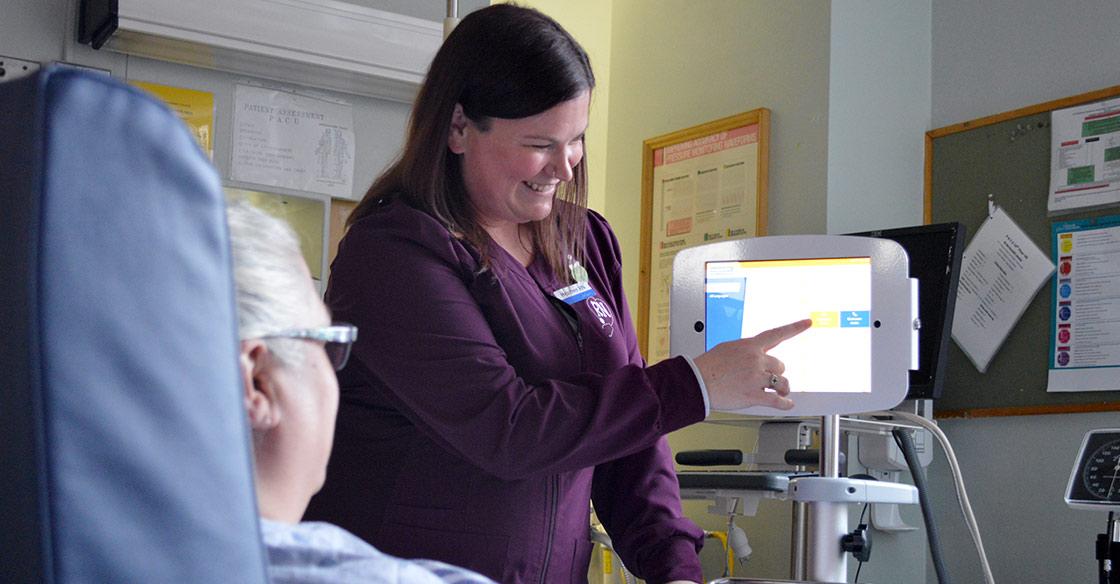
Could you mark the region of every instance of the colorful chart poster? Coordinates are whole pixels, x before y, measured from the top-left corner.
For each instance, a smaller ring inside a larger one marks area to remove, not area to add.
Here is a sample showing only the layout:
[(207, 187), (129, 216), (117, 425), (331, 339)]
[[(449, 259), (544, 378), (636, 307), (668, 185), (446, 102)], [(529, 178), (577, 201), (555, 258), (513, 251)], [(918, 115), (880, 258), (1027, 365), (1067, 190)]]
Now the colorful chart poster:
[(1048, 203), (1048, 212), (1059, 213), (1120, 203), (1120, 98), (1053, 111), (1051, 115), (1051, 182)]
[(214, 110), (215, 106), (213, 94), (209, 92), (132, 80), (131, 84), (152, 94), (168, 105), (188, 127), (202, 149), (213, 160), (212, 140), (214, 129)]
[(342, 101), (299, 92), (238, 84), (235, 89), (234, 120), (231, 176), (233, 180), (348, 198), (353, 196), (355, 141), (352, 106)]
[(1054, 277), (1048, 377), (1048, 392), (1120, 390), (1120, 215), (1083, 220), (1059, 222), (1052, 225), (1052, 244), (1054, 257), (1058, 258), (1058, 268)]
[(759, 164), (759, 123), (715, 133), (655, 150), (653, 154), (653, 199), (651, 235), (652, 252), (649, 268), (649, 317), (647, 359), (652, 364), (669, 356), (669, 309), (673, 259), (681, 249), (712, 241), (757, 235), (758, 172)]

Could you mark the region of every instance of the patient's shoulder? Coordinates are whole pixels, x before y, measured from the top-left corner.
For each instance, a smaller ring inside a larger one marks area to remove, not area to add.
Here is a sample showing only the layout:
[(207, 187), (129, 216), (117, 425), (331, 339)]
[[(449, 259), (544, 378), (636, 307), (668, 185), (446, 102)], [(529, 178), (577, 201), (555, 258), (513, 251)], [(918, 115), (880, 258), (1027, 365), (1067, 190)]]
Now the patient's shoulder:
[(283, 523), (262, 519), (261, 525), (264, 542), (270, 554), (307, 557), (314, 553), (326, 556), (330, 554), (349, 555), (384, 555), (364, 541), (345, 530), (332, 524), (321, 522), (303, 522), (296, 524)]
[(347, 531), (332, 524), (320, 522), (304, 522), (297, 524), (287, 524), (261, 519), (262, 533), (268, 556), (270, 580), (275, 584), (292, 583), (329, 583), (360, 582), (376, 584), (443, 584), (449, 581), (472, 583), (488, 583), (492, 581), (473, 573), (445, 564), (423, 560), (405, 560), (384, 553)]

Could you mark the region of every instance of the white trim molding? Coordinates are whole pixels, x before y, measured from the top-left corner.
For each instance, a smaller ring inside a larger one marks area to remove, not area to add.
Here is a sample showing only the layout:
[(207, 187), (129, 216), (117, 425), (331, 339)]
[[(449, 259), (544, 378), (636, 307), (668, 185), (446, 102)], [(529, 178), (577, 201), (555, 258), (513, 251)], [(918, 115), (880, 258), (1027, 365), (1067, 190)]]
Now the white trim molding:
[(410, 103), (442, 41), (442, 24), (335, 0), (119, 0), (114, 32), (105, 40), (101, 48), (140, 56), (310, 86)]

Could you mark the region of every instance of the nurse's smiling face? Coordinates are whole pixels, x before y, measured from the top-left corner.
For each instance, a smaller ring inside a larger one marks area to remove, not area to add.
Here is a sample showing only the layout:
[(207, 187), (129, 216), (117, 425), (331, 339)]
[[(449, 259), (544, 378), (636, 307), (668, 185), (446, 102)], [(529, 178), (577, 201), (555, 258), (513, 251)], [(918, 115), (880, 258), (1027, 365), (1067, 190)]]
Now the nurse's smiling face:
[(478, 125), (465, 116), (460, 105), (455, 107), (448, 144), (451, 151), (460, 155), (463, 180), (480, 224), (489, 232), (505, 231), (527, 222), (541, 220), (549, 216), (559, 183), (572, 181), (575, 168), (583, 158), (583, 136), (588, 124), (590, 91), (584, 92), (537, 115), (516, 119), (491, 118)]

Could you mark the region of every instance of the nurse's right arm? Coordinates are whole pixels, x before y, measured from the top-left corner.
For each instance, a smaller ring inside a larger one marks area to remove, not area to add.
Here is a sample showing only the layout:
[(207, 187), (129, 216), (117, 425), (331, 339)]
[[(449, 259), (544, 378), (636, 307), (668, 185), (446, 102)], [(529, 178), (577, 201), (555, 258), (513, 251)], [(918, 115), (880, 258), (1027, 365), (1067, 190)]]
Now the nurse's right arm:
[(362, 332), (351, 357), (371, 380), (371, 391), (384, 391), (386, 398), (440, 443), (494, 476), (509, 480), (584, 468), (648, 448), (662, 435), (704, 419), (704, 405), (693, 371), (683, 359), (671, 359), (648, 368), (630, 364), (604, 376), (590, 374), (529, 384), (510, 365), (470, 287), (497, 285), (489, 271), (473, 277), (478, 268), (466, 247), (448, 236), (441, 241), (432, 237), (440, 228), (434, 222), (400, 229), (364, 229), (356, 224), (347, 236), (333, 266), (328, 301), (337, 319), (355, 323)]

